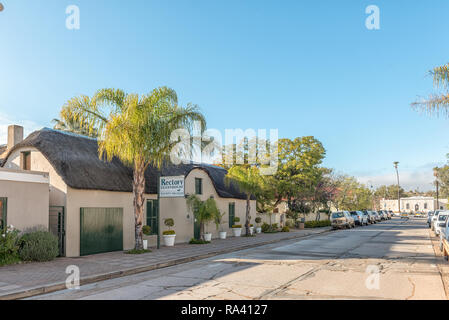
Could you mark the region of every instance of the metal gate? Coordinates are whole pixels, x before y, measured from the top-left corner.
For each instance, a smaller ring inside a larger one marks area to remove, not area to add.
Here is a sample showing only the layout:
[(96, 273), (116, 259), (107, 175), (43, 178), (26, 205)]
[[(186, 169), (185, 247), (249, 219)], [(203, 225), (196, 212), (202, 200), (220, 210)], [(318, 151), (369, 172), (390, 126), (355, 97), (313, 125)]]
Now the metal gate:
[(49, 229), (51, 233), (58, 237), (59, 249), (59, 256), (65, 256), (65, 211), (63, 206), (50, 206), (49, 217)]
[(80, 255), (86, 255), (107, 252), (123, 250), (123, 208), (80, 208)]

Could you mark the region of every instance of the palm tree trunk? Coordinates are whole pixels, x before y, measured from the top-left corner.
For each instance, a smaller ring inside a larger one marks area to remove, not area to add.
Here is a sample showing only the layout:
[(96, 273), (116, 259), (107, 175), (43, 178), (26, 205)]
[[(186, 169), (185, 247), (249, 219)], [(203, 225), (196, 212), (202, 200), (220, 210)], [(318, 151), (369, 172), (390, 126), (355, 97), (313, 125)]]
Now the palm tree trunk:
[(133, 198), (135, 221), (135, 250), (143, 250), (142, 231), (143, 220), (144, 200), (145, 183), (144, 168), (145, 168), (144, 163), (139, 163), (135, 165), (133, 176), (133, 192), (134, 200)]
[(245, 222), (246, 235), (250, 235), (250, 195), (247, 196), (246, 205), (246, 224)]

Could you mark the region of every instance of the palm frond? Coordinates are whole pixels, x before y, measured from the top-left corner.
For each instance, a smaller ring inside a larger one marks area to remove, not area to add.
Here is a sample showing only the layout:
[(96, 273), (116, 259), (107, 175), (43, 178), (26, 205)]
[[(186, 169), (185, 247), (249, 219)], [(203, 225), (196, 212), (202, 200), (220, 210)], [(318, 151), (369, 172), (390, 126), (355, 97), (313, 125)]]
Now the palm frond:
[(424, 111), (431, 115), (435, 114), (439, 114), (441, 113), (447, 116), (449, 115), (449, 94), (445, 94), (439, 95), (433, 94), (435, 95), (430, 95), (428, 99), (422, 99), (418, 101), (411, 104), (413, 108), (419, 110)]
[(442, 66), (436, 67), (428, 73), (433, 77), (434, 85), (437, 87), (441, 87), (448, 88), (449, 86), (449, 64), (447, 64)]

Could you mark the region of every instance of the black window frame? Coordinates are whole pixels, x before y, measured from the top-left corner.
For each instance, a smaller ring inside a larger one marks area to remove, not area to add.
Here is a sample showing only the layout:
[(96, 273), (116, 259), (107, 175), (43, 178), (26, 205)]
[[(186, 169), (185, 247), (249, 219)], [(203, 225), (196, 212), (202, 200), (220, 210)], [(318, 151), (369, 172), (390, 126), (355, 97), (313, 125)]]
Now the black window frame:
[(200, 195), (204, 194), (203, 193), (203, 187), (202, 180), (204, 179), (200, 178), (195, 178), (195, 194)]

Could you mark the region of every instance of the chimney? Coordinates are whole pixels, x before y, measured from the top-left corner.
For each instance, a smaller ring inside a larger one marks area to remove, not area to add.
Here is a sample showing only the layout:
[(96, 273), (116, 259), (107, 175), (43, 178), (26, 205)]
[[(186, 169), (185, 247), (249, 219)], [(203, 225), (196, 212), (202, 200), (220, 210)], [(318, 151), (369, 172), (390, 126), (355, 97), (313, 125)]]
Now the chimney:
[(18, 125), (11, 125), (9, 126), (8, 127), (8, 134), (7, 149), (9, 150), (19, 143), (23, 140), (23, 127)]

